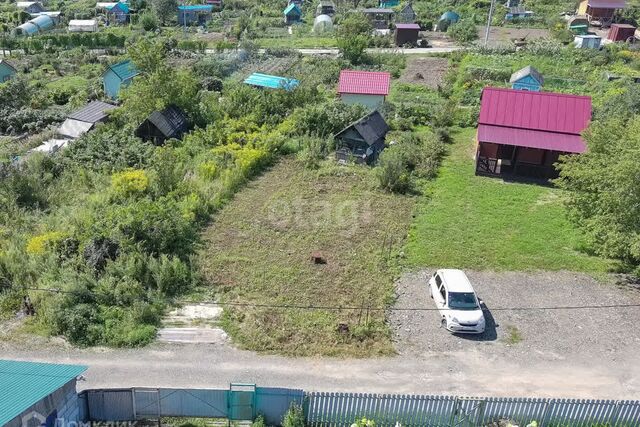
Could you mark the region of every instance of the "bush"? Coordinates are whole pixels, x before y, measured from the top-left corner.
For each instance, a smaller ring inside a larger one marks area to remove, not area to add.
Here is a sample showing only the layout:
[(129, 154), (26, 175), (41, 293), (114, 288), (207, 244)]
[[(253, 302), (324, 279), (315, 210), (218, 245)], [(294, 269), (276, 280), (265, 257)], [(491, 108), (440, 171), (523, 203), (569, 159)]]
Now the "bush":
[(303, 408), (299, 405), (293, 402), (290, 407), (283, 417), (282, 427), (305, 427), (305, 418)]
[(386, 191), (397, 193), (407, 193), (411, 188), (410, 173), (405, 160), (405, 156), (400, 146), (396, 145), (392, 146), (384, 150), (379, 159), (379, 164), (376, 170), (377, 177), (381, 188)]
[(141, 14), (139, 20), (140, 24), (145, 31), (154, 31), (158, 28), (159, 24), (158, 20), (155, 14), (147, 11)]
[(266, 423), (264, 417), (261, 415), (260, 415), (253, 421), (252, 426), (253, 427), (266, 427)]
[(327, 157), (328, 151), (328, 144), (326, 139), (308, 136), (301, 139), (300, 143), (303, 148), (298, 155), (299, 159), (303, 162), (304, 166), (309, 169), (317, 169), (320, 167), (320, 163)]
[(26, 248), (27, 253), (39, 255), (44, 254), (48, 250), (55, 250), (59, 244), (64, 241), (67, 236), (66, 233), (61, 232), (57, 231), (52, 231), (36, 236), (32, 237), (27, 243)]
[(123, 197), (128, 197), (134, 195), (139, 195), (145, 192), (149, 185), (149, 178), (144, 170), (129, 169), (112, 175), (111, 180), (111, 189), (116, 196)]
[(448, 27), (447, 32), (448, 35), (459, 43), (466, 44), (472, 42), (478, 38), (478, 32), (475, 24), (473, 20), (467, 19), (463, 19), (458, 22), (453, 24)]

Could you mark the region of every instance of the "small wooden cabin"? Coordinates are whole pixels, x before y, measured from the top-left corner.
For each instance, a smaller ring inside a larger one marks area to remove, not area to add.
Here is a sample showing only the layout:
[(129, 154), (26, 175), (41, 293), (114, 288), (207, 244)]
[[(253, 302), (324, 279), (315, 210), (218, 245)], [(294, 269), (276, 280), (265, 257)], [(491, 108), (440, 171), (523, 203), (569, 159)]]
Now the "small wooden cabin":
[(419, 38), (420, 26), (414, 23), (396, 23), (395, 26), (394, 41), (396, 46), (403, 46), (407, 45), (412, 46), (416, 46)]
[(544, 78), (533, 66), (528, 66), (512, 74), (510, 81), (512, 85), (512, 89), (524, 90), (533, 91), (540, 91), (544, 83)]
[(106, 96), (112, 99), (116, 99), (118, 96), (121, 88), (126, 87), (132, 82), (133, 78), (139, 74), (139, 73), (134, 64), (129, 60), (127, 60), (116, 64), (110, 65), (103, 74), (104, 91)]
[(626, 8), (626, 0), (582, 0), (578, 6), (577, 15), (586, 15), (590, 23), (595, 21), (603, 27), (608, 27), (612, 22), (615, 14), (617, 10)]
[(337, 160), (342, 162), (351, 161), (358, 163), (371, 165), (375, 163), (385, 146), (385, 138), (388, 131), (389, 127), (380, 113), (376, 109), (335, 135), (336, 147), (336, 156)]
[(3, 59), (0, 59), (0, 83), (3, 83), (9, 80), (14, 77), (17, 73), (17, 71), (14, 66), (7, 61)]
[(175, 106), (169, 106), (163, 110), (154, 112), (144, 121), (139, 125), (135, 132), (135, 135), (145, 141), (150, 141), (157, 145), (163, 145), (167, 139), (180, 139), (184, 133), (189, 130), (189, 126), (187, 118), (182, 110)]
[(612, 24), (607, 36), (608, 40), (615, 42), (624, 42), (628, 41), (632, 42), (635, 41), (635, 37), (636, 27), (631, 25), (625, 24)]
[(302, 12), (298, 4), (292, 2), (283, 10), (284, 20), (287, 25), (293, 24), (301, 22), (302, 16)]
[(592, 105), (590, 97), (546, 92), (539, 92), (487, 87), (482, 92), (477, 134), (476, 171), (477, 175), (502, 176), (516, 175), (544, 179), (548, 179), (557, 176), (554, 165), (561, 154), (578, 154), (586, 151), (586, 145), (580, 134), (587, 128), (591, 117)]
[(391, 25), (394, 16), (394, 12), (392, 9), (378, 8), (369, 8), (363, 10), (362, 13), (370, 20), (372, 24), (375, 29), (389, 29)]
[(417, 16), (414, 10), (411, 1), (403, 7), (397, 15), (396, 20), (397, 23), (415, 23)]

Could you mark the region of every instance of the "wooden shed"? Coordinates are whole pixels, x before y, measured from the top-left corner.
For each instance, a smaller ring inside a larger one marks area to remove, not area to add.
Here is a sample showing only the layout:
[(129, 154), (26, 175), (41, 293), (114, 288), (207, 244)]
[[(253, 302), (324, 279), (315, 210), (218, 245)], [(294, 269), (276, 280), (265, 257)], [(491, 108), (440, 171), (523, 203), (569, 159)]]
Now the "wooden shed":
[(419, 37), (420, 25), (413, 23), (396, 23), (395, 26), (394, 40), (396, 46), (406, 46), (404, 45), (416, 46)]
[(578, 6), (577, 15), (586, 15), (590, 23), (596, 22), (603, 27), (607, 27), (612, 23), (616, 10), (623, 9), (626, 7), (626, 0), (582, 0)]
[(116, 99), (118, 96), (121, 88), (128, 86), (139, 73), (134, 64), (129, 59), (109, 66), (103, 74), (103, 82), (105, 95), (112, 99)]
[(362, 11), (365, 16), (370, 20), (372, 24), (375, 29), (389, 29), (395, 12), (391, 9), (379, 8), (369, 8)]
[(189, 126), (187, 118), (182, 110), (175, 106), (170, 106), (161, 111), (155, 111), (145, 120), (139, 125), (135, 132), (135, 135), (145, 141), (150, 141), (157, 145), (163, 145), (167, 139), (180, 139), (184, 133), (189, 130)]
[(289, 25), (290, 24), (299, 23), (302, 18), (302, 12), (299, 5), (292, 2), (285, 8), (283, 12), (284, 18), (285, 23)]
[(376, 110), (348, 126), (334, 137), (336, 142), (336, 156), (339, 161), (354, 161), (358, 163), (366, 164), (370, 165), (375, 163), (385, 146), (385, 138), (388, 131), (389, 127), (380, 113)]
[(0, 83), (3, 83), (9, 80), (14, 77), (17, 73), (17, 71), (14, 66), (7, 61), (3, 59), (0, 59)]
[(535, 68), (531, 66), (527, 66), (517, 71), (511, 75), (510, 81), (513, 89), (535, 91), (540, 91), (544, 83), (544, 78)]
[(546, 92), (539, 92), (487, 87), (482, 92), (477, 134), (476, 174), (498, 176), (516, 175), (546, 179), (558, 176), (554, 166), (561, 154), (578, 154), (586, 151), (586, 145), (580, 134), (587, 128), (591, 117), (592, 106), (590, 97)]
[(210, 4), (200, 4), (196, 5), (182, 5), (178, 6), (178, 13), (177, 17), (179, 25), (204, 25), (212, 19), (213, 6)]
[(619, 42), (634, 41), (635, 37), (636, 27), (626, 24), (612, 24), (607, 37), (610, 41)]
[(396, 20), (397, 23), (414, 23), (417, 17), (417, 15), (414, 10), (413, 6), (411, 2), (404, 5), (397, 15)]

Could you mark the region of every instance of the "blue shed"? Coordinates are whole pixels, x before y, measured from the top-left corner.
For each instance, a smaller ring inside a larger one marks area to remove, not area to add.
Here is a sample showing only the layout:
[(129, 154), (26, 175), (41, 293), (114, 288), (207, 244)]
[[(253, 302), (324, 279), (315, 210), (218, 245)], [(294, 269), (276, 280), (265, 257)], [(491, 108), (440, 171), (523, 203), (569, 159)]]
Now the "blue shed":
[(282, 77), (258, 73), (254, 73), (244, 80), (244, 83), (252, 86), (268, 88), (275, 89), (284, 89), (290, 91), (296, 88), (299, 84), (299, 80)]
[(6, 82), (7, 81), (11, 79), (17, 72), (17, 70), (9, 63), (5, 60), (0, 60), (0, 83)]
[(130, 13), (128, 5), (122, 2), (118, 2), (106, 7), (106, 13), (107, 19), (109, 23), (113, 22), (121, 24), (124, 24), (128, 22), (129, 13)]
[(301, 22), (302, 12), (299, 6), (295, 3), (290, 3), (284, 10), (283, 15), (284, 13), (285, 24), (289, 24)]
[(213, 5), (209, 4), (204, 5), (184, 5), (178, 6), (178, 23), (181, 25), (192, 25), (190, 24), (205, 25), (212, 17)]
[(544, 82), (544, 80), (542, 75), (532, 66), (528, 66), (512, 74), (510, 81), (513, 89), (532, 91), (540, 92)]
[(106, 96), (112, 99), (116, 99), (118, 96), (121, 88), (129, 85), (134, 77), (138, 75), (139, 73), (135, 66), (130, 60), (127, 60), (122, 62), (109, 66), (103, 75), (104, 91)]

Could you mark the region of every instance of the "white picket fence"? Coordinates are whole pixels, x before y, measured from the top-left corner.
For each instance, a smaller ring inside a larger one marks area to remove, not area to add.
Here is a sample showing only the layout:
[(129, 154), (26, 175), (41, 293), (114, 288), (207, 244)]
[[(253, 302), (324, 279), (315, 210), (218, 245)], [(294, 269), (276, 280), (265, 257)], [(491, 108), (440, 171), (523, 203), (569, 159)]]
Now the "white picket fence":
[(540, 427), (640, 427), (640, 401), (550, 399), (514, 398), (466, 398), (443, 396), (311, 392), (305, 395), (305, 407), (308, 425), (320, 427), (336, 427), (349, 426), (358, 418), (364, 417), (375, 421), (377, 427), (394, 426), (398, 424), (407, 427), (413, 426), (428, 427), (465, 427), (486, 426), (501, 420), (509, 420), (522, 427), (535, 420)]

